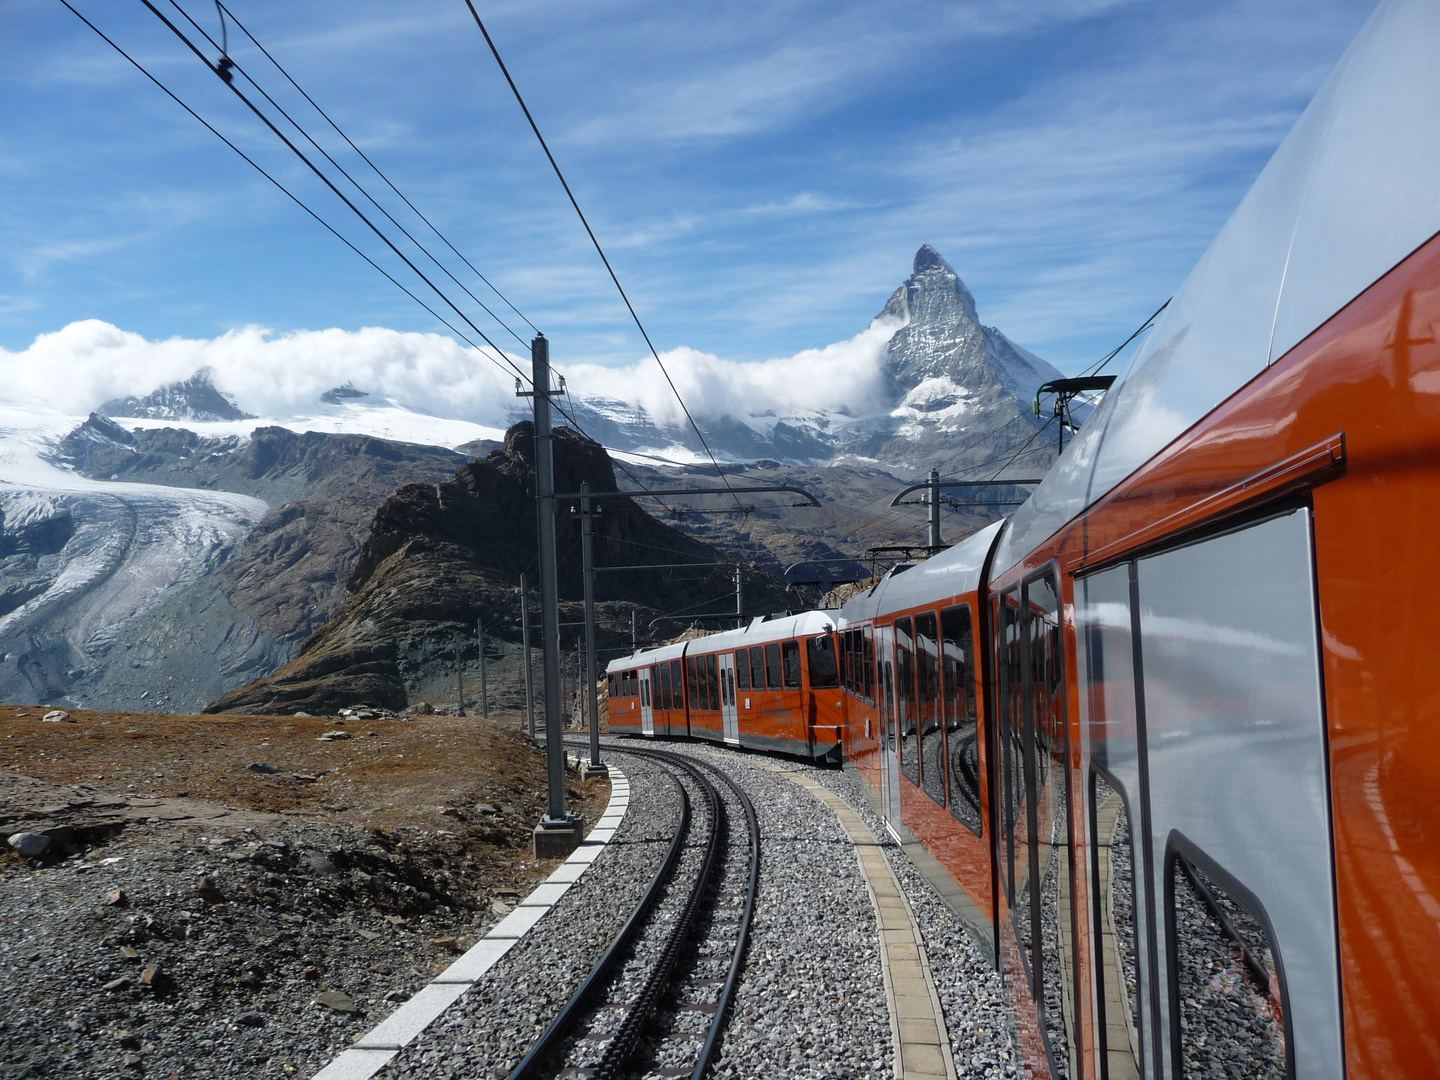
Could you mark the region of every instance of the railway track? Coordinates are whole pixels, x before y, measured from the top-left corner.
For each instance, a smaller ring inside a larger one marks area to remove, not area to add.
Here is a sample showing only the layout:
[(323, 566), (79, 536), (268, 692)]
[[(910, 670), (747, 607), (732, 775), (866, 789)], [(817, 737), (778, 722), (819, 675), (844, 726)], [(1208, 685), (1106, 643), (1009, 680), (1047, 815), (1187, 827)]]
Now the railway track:
[[(681, 806), (678, 825), (660, 865), (623, 927), (573, 996), (510, 1074), (509, 1080), (558, 1076), (580, 1080), (611, 1080), (641, 1076), (690, 1077), (701, 1080), (719, 1043), (746, 949), (758, 882), (760, 841), (757, 815), (747, 794), (719, 768), (680, 754), (652, 749), (613, 749), (661, 765), (679, 790)], [(743, 820), (743, 833), (732, 827)]]

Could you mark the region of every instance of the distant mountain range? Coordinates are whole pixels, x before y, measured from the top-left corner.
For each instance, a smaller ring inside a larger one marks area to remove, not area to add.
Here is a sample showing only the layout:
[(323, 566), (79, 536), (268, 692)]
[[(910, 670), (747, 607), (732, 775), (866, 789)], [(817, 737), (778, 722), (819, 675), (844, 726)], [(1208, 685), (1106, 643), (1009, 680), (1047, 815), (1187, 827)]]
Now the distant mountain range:
[[(195, 709), (257, 679), (245, 707), (285, 701), (331, 707), (334, 693), (376, 694), (392, 702), (445, 679), (452, 637), (483, 609), (499, 619), (498, 636), (512, 632), (516, 562), (533, 539), (525, 499), (525, 449), (512, 430), (409, 408), (372, 388), (345, 383), (320, 394), (311, 413), (259, 419), (219, 389), (204, 367), (190, 378), (102, 404), (86, 419), (0, 407), (0, 700), (84, 703), (109, 708)], [(725, 564), (677, 589), (647, 576), (608, 582), (608, 601), (641, 605), (653, 617), (733, 604), (731, 559), (745, 565), (747, 613), (790, 605), (777, 576), (789, 566), (801, 581), (855, 572), (855, 557), (875, 544), (923, 543), (923, 512), (888, 509), (891, 495), (936, 464), (952, 477), (1027, 455), (1007, 473), (1038, 475), (1054, 456), (1031, 406), (1037, 387), (1060, 372), (979, 320), (974, 298), (951, 266), (928, 244), (916, 253), (913, 269), (871, 324), (869, 352), (833, 362), (869, 365), (835, 375), (871, 388), (853, 405), (737, 415), (696, 408), (710, 446), (744, 482), (793, 483), (822, 495), (823, 509), (797, 509), (767, 499), (747, 515), (676, 515), (673, 528), (623, 513), (604, 529), (635, 548), (605, 555), (626, 565), (676, 559)], [(702, 460), (695, 433), (629, 402), (579, 388), (571, 400), (587, 434), (621, 458), (630, 451)], [(629, 469), (649, 486), (716, 482), (708, 464), (677, 468), (634, 457)], [(613, 484), (602, 446), (582, 439), (571, 447), (595, 484)], [(947, 510), (945, 536), (963, 535), (996, 514), (984, 505)], [(514, 551), (494, 560), (477, 548), (501, 521)], [(356, 680), (308, 688), (318, 668), (335, 663)], [(429, 598), (424, 619), (397, 599), (403, 594)], [(495, 407), (515, 422), (529, 419), (509, 396)], [(385, 668), (380, 684), (361, 677), (372, 660)]]
[[(895, 327), (883, 349), (880, 395), (836, 411), (813, 407), (790, 414), (716, 415), (692, 402), (709, 446), (721, 459), (740, 462), (768, 459), (799, 466), (845, 463), (868, 465), (911, 473), (945, 462), (951, 472), (990, 459), (1029, 440), (1041, 423), (1031, 407), (1037, 387), (1062, 373), (994, 328), (981, 324), (973, 295), (952, 267), (928, 244), (915, 254), (911, 275), (894, 291), (872, 325)], [(575, 418), (590, 436), (612, 449), (651, 453), (682, 448), (693, 456), (703, 449), (689, 426), (659, 420), (634, 401), (572, 385)], [(256, 419), (214, 387), (209, 371), (200, 370), (190, 379), (158, 388), (148, 395), (108, 401), (96, 411), (108, 418), (204, 423)], [(368, 418), (396, 412), (398, 404), (349, 384), (326, 391), (318, 402), (336, 429), (374, 435), (386, 429), (366, 428)], [(414, 412), (403, 437), (390, 428), (391, 436), (454, 446), (453, 423)], [(528, 418), (522, 404), (505, 402), (506, 426)]]
[[(954, 269), (927, 243), (915, 254), (912, 275), (896, 289), (876, 319), (898, 325), (885, 347), (886, 400), (858, 404), (846, 413), (813, 410), (791, 416), (726, 416), (699, 421), (713, 451), (734, 461), (768, 458), (796, 465), (857, 461), (905, 471), (920, 471), (947, 459), (955, 470), (956, 449), (973, 442), (972, 461), (985, 460), (1027, 439), (1042, 423), (1031, 408), (1035, 392), (1045, 382), (1063, 376), (1055, 367), (1009, 340), (999, 329), (980, 324), (974, 297)], [(702, 450), (694, 432), (685, 427), (661, 425), (633, 403), (581, 391), (576, 416), (591, 435), (617, 450), (641, 450), (678, 444), (698, 452)]]

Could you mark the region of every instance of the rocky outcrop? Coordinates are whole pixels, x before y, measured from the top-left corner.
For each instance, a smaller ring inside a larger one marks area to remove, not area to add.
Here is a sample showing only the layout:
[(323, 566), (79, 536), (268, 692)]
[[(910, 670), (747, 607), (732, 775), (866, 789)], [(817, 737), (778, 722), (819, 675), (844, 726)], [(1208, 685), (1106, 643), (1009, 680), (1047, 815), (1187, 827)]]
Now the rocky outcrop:
[[(476, 620), (483, 618), (490, 635), (515, 642), (520, 632), (519, 576), (536, 566), (532, 428), (528, 422), (510, 429), (500, 450), (459, 470), (449, 482), (402, 487), (381, 505), (348, 583), (350, 596), (342, 612), (304, 642), (294, 660), (276, 672), (217, 700), (208, 711), (318, 712), (364, 701), (398, 709), (412, 687), (449, 668), (457, 639), (474, 658)], [(629, 498), (607, 499), (595, 527), (596, 565), (647, 567), (598, 576), (601, 624), (613, 643), (629, 638), (629, 612), (640, 610), (642, 627), (656, 616), (673, 614), (681, 627), (686, 613), (708, 614), (733, 603), (733, 565), (716, 549), (650, 517)], [(559, 491), (576, 491), (587, 480), (595, 492), (617, 492), (610, 460), (600, 445), (562, 428), (555, 439), (556, 486)], [(562, 622), (578, 623), (582, 587), (578, 521), (561, 511), (558, 535)], [(786, 606), (783, 585), (770, 575), (753, 574), (746, 587), (754, 611), (774, 611)], [(654, 564), (715, 563), (677, 571)], [(573, 625), (561, 635), (567, 648), (578, 636)]]

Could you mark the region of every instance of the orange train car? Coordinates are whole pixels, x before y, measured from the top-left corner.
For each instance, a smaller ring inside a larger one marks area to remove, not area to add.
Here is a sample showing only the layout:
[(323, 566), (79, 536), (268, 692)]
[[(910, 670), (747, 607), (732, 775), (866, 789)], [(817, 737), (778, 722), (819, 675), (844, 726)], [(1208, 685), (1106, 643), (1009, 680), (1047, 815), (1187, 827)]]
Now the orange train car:
[[(837, 615), (844, 759), (868, 780), (893, 828), (914, 833), (963, 889), (1009, 987), (1026, 1071), (1058, 1080), (1172, 1080), (1208, 1076), (1310, 1080), (1440, 1077), (1440, 823), (1432, 791), (1440, 777), (1440, 621), (1424, 588), (1440, 561), (1440, 73), (1440, 5), (1423, 0), (1383, 2), (1106, 395), (1032, 497), (1011, 517), (918, 566), (899, 568)], [(768, 713), (766, 733), (787, 722)]]
[(832, 762), (840, 760), (844, 715), (836, 658), (833, 617), (824, 611), (756, 618), (743, 628), (641, 652), (612, 661), (606, 669), (612, 732), (653, 737), (690, 737)]

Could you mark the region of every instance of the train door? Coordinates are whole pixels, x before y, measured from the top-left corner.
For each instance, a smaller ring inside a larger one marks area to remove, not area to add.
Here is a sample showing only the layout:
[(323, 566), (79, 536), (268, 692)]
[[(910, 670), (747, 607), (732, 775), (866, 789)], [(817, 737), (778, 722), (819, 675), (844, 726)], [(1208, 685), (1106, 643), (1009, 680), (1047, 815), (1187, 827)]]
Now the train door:
[(1326, 732), (1309, 511), (1301, 507), (1087, 576), (1077, 583), (1077, 628), (1081, 631), (1087, 812), (1096, 841), (1089, 869), (1094, 886), (1092, 965), (1101, 1060), (1109, 1079), (1181, 1080), (1213, 1061), (1244, 1062), (1244, 1076), (1258, 1080), (1334, 1080), (1344, 1075)]
[(730, 651), (719, 653), (719, 673), (721, 700), (723, 737), (725, 742), (732, 745), (739, 745), (738, 710), (736, 695), (735, 654)]
[(887, 821), (898, 826), (901, 822), (899, 753), (893, 653), (893, 628), (876, 626), (875, 632), (876, 693), (880, 740), (882, 809)]
[(642, 734), (654, 737), (654, 713), (651, 692), (651, 667), (640, 668), (638, 673), (639, 681), (639, 694), (641, 709)]

